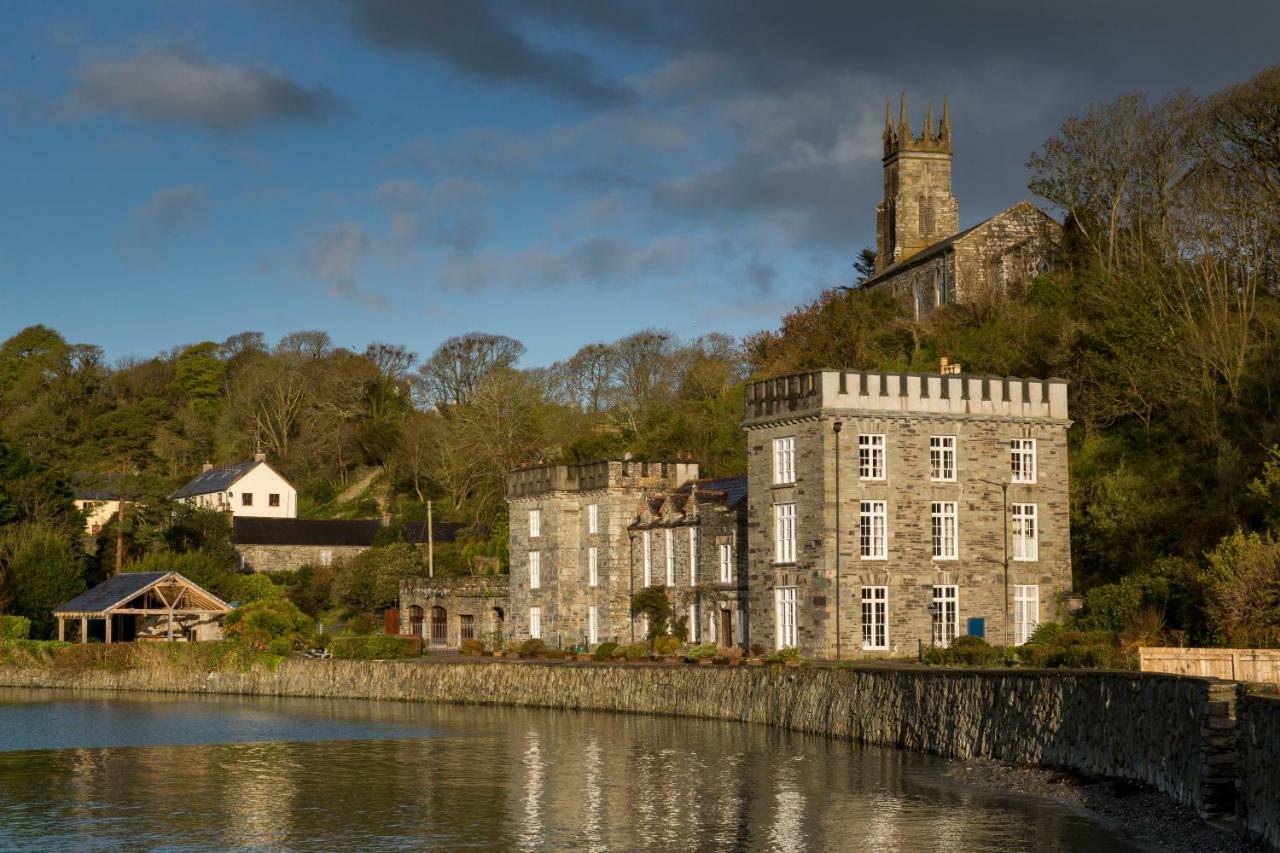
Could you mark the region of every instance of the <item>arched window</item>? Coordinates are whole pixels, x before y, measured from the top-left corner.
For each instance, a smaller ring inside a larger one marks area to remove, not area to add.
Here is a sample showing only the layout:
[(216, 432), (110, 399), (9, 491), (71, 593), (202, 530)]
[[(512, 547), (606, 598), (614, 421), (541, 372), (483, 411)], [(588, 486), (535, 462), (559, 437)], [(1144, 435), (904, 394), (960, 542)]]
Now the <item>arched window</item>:
[(424, 636), (424, 611), (422, 607), (417, 605), (412, 605), (409, 609), (409, 618), (410, 634), (417, 636)]
[(448, 640), (447, 625), (447, 612), (443, 607), (437, 606), (432, 606), (430, 614), (430, 644), (434, 646), (446, 645)]

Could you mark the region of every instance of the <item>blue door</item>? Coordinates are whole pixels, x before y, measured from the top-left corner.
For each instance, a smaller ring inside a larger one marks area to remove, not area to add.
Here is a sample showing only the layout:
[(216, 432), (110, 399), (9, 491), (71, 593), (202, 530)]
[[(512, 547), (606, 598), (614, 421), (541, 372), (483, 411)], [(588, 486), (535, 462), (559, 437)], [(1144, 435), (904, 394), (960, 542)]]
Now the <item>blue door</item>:
[(967, 634), (974, 637), (985, 638), (985, 617), (972, 617), (967, 619)]

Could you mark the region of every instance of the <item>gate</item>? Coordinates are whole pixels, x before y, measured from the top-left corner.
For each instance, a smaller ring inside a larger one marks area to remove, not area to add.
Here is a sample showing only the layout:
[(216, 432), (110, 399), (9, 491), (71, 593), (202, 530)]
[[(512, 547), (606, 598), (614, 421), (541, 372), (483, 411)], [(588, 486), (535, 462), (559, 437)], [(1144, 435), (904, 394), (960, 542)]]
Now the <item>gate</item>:
[(430, 624), (430, 645), (435, 646), (444, 646), (448, 644), (447, 613), (443, 607), (433, 605), (431, 609)]

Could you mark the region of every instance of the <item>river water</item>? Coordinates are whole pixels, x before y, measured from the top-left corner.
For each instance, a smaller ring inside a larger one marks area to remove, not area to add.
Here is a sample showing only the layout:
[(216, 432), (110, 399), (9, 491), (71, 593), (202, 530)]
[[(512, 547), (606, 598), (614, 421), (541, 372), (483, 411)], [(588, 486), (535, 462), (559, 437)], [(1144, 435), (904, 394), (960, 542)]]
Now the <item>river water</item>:
[(299, 699), (130, 697), (0, 689), (0, 850), (199, 850), (237, 848), (268, 850), (702, 850), (981, 851), (1127, 851), (1139, 849), (1118, 829), (1054, 801), (969, 789), (946, 778), (942, 759), (741, 724), (591, 713)]

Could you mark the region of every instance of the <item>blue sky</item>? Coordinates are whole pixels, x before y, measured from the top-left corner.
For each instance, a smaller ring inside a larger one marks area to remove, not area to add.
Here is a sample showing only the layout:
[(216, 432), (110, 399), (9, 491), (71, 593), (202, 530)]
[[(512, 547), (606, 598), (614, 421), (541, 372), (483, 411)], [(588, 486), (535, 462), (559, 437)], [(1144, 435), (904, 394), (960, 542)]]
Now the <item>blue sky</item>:
[(34, 322), (53, 326), (73, 341), (100, 344), (112, 360), (255, 329), (273, 340), (294, 329), (325, 329), (341, 345), (360, 348), (374, 339), (403, 343), (425, 355), (447, 336), (477, 330), (507, 334), (526, 342), (530, 367), (566, 357), (584, 344), (659, 326), (686, 338), (718, 330), (739, 336), (776, 325), (781, 314), (832, 284), (848, 282), (858, 248), (873, 243), (883, 103), (905, 89), (914, 123), (928, 102), (950, 96), (956, 147), (954, 183), (963, 227), (1026, 197), (1026, 156), (1073, 111), (1137, 88), (1158, 96), (1185, 87), (1204, 94), (1273, 63), (1280, 4), (1250, 3), (1062, 4), (916, 4), (867, 12), (845, 2), (663, 2), (309, 0), (38, 2), (6, 2), (0, 54), (0, 339)]

